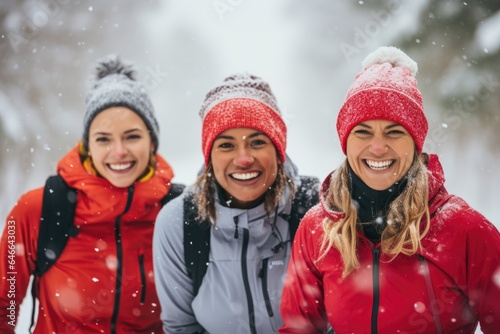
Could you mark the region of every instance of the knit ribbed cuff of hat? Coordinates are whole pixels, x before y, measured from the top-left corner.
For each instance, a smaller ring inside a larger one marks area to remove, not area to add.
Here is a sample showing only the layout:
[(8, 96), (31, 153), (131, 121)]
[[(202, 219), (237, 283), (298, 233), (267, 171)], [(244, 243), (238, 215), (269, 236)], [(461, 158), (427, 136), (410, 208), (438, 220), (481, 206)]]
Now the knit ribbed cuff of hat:
[(275, 146), (278, 154), (283, 163), (286, 159), (286, 141), (287, 131), (285, 123), (279, 114), (268, 105), (257, 100), (246, 98), (236, 98), (222, 101), (214, 106), (205, 116), (203, 121), (202, 136), (202, 149), (205, 161), (205, 166), (207, 166), (210, 158), (213, 143), (217, 136), (228, 129), (237, 128), (251, 128), (262, 132), (269, 137)]
[(418, 153), (422, 152), (424, 142), (427, 131), (428, 124), (420, 104), (407, 95), (395, 90), (376, 87), (378, 88), (363, 90), (357, 92), (346, 100), (339, 113), (337, 123), (337, 129), (341, 142), (342, 150), (346, 155), (347, 147), (347, 141), (349, 134), (356, 125), (364, 121), (378, 119), (390, 121), (400, 124), (407, 130), (414, 140)]

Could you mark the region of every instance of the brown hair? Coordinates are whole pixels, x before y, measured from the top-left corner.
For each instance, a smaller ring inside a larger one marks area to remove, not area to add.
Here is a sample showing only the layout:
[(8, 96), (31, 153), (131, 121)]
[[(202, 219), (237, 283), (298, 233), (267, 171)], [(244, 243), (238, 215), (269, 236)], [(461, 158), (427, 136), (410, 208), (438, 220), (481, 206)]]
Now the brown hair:
[[(198, 209), (198, 219), (201, 221), (209, 220), (212, 226), (216, 224), (215, 200), (214, 196), (216, 189), (216, 181), (213, 172), (213, 168), (211, 160), (195, 182), (195, 189), (199, 189), (195, 194), (195, 204)], [(292, 179), (285, 171), (282, 163), (278, 163), (276, 179), (266, 192), (264, 203), (266, 212), (269, 215), (273, 208), (277, 206), (283, 193), (286, 184), (290, 185), (292, 197), (295, 192), (295, 185)]]

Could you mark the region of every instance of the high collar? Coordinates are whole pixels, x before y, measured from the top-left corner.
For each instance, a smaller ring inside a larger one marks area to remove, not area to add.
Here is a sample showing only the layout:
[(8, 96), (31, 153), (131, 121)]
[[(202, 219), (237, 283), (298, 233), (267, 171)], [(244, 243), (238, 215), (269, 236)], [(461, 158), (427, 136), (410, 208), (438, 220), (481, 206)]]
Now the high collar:
[[(221, 205), (226, 207), (235, 208), (237, 208), (233, 205), (231, 205), (233, 197), (233, 196), (229, 195), (220, 185), (214, 177), (214, 182), (216, 190), (217, 196)], [(247, 205), (248, 206), (243, 209), (249, 209), (254, 208), (258, 206), (264, 202), (267, 192), (266, 192), (258, 198)]]
[(376, 243), (380, 241), (381, 234), (387, 225), (387, 215), (390, 204), (405, 190), (407, 183), (407, 174), (388, 188), (384, 190), (376, 190), (371, 188), (364, 183), (348, 165), (348, 169), (350, 184), (350, 190), (351, 196), (357, 208), (360, 230), (371, 240)]
[[(429, 158), (427, 166), (428, 184), (429, 212), (431, 216), (436, 212), (441, 204), (442, 197), (447, 193), (444, 185), (445, 179), (442, 167), (439, 161), (439, 157), (435, 154), (429, 154)], [(326, 214), (332, 221), (337, 222), (345, 217), (345, 213), (340, 211), (336, 208), (331, 207), (328, 200), (328, 197), (330, 189), (330, 185), (332, 178), (336, 177), (340, 171), (338, 168), (328, 175), (324, 180), (321, 186), (320, 193), (320, 204)]]
[(358, 208), (358, 215), (361, 222), (371, 221), (382, 213), (386, 213), (386, 210), (393, 200), (399, 196), (404, 190), (407, 184), (407, 178), (408, 174), (404, 175), (400, 180), (396, 182), (388, 188), (384, 190), (376, 190), (371, 188), (358, 177), (350, 167), (349, 168), (350, 190), (352, 199)]
[(162, 199), (168, 192), (170, 188), (170, 182), (174, 175), (173, 171), (170, 166), (160, 155), (156, 155), (157, 162), (154, 175), (147, 180), (142, 181), (138, 181), (129, 187), (125, 188), (120, 188), (113, 185), (106, 179), (89, 173), (84, 167), (80, 159), (78, 144), (73, 149), (68, 152), (59, 162), (57, 166), (57, 172), (65, 181), (69, 186), (77, 190), (78, 194), (78, 202), (76, 215), (79, 215), (82, 219), (88, 223), (112, 220), (119, 214), (123, 213), (132, 192), (133, 194), (133, 204), (127, 212), (128, 216), (138, 220), (148, 216), (150, 212), (156, 211), (160, 204)]

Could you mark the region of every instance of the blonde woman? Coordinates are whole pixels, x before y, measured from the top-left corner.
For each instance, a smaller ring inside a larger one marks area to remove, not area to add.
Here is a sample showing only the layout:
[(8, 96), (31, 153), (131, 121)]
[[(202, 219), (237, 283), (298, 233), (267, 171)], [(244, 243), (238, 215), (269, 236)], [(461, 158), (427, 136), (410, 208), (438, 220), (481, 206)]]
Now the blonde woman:
[(495, 227), (459, 197), (448, 194), (444, 186), (444, 174), (437, 156), (423, 153), (422, 149), (428, 127), (421, 96), (414, 76), (417, 71), (417, 64), (400, 50), (392, 47), (382, 47), (368, 56), (363, 64), (364, 68), (357, 76), (338, 115), (337, 130), (346, 161), (326, 179), (322, 187), (320, 203), (306, 214), (297, 232), (282, 298), (281, 311), (285, 323), (279, 333), (324, 333), (330, 325), (336, 333), (473, 333), (479, 322), (484, 333), (498, 333), (500, 326), (500, 235)]

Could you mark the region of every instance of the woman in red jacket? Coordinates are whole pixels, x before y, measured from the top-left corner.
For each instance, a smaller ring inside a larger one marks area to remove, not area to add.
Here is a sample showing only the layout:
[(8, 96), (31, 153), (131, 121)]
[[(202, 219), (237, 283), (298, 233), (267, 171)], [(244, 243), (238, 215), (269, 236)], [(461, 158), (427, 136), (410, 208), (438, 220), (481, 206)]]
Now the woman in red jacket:
[(421, 153), (428, 127), (421, 98), (414, 76), (417, 71), (417, 64), (400, 50), (392, 47), (383, 47), (368, 56), (363, 64), (364, 68), (357, 76), (338, 115), (337, 128), (343, 151), (347, 157), (344, 163), (326, 179), (322, 187), (321, 203), (310, 210), (303, 219), (295, 237), (281, 304), (281, 311), (284, 323), (279, 333), (324, 333), (330, 325), (336, 333), (474, 333), (479, 322), (483, 333), (499, 333), (500, 326), (500, 234), (494, 226), (459, 197), (448, 194), (444, 186), (444, 175), (437, 156)]
[[(134, 69), (113, 56), (101, 61), (97, 68), (97, 80), (87, 96), (83, 138), (57, 165), (57, 174), (72, 188), (77, 190), (74, 220), (75, 233), (69, 238), (64, 250), (53, 266), (39, 278), (34, 276), (39, 311), (33, 333), (161, 333), (160, 308), (154, 285), (152, 257), (152, 236), (155, 218), (161, 207), (161, 200), (169, 191), (173, 171), (167, 162), (157, 154), (159, 130), (152, 103), (142, 84), (134, 79)], [(8, 216), (0, 249), (0, 305), (0, 333), (14, 333), (20, 304), (25, 296), (31, 276), (36, 268), (37, 246), (42, 207), (43, 187), (28, 192), (20, 198)]]

